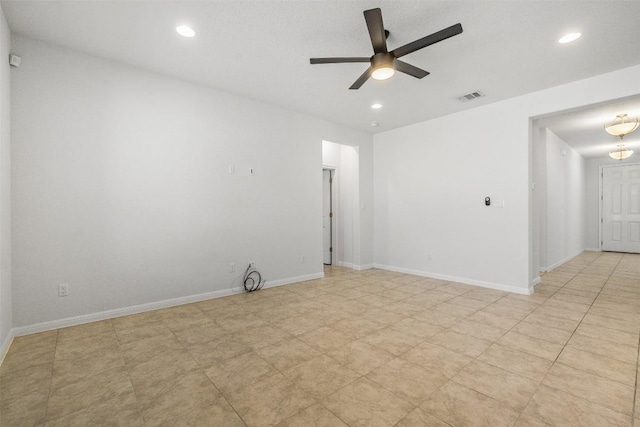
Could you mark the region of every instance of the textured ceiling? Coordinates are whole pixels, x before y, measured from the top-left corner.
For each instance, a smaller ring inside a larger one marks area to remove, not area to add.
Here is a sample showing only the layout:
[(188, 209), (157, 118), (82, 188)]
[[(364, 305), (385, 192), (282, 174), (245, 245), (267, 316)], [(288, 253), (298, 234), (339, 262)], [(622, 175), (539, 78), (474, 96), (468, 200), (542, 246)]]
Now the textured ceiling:
[[(626, 67), (640, 63), (640, 2), (593, 1), (378, 1), (85, 1), (1, 1), (12, 32), (120, 61), (371, 132), (379, 132), (503, 99)], [(366, 68), (367, 64), (309, 65), (309, 57), (340, 56), (370, 56), (372, 52), (362, 11), (381, 6), (385, 26), (391, 33), (387, 44), (392, 49), (459, 22), (465, 30), (462, 34), (404, 57), (407, 62), (430, 71), (431, 75), (420, 80), (404, 75), (397, 75), (385, 82), (368, 81), (359, 91), (349, 91), (349, 87)], [(198, 34), (193, 40), (179, 37), (173, 29), (183, 23), (192, 26)], [(583, 37), (572, 44), (560, 45), (556, 39), (571, 31), (582, 31)], [(476, 90), (484, 92), (488, 96), (462, 104), (456, 97)], [(375, 111), (368, 107), (375, 101), (385, 106)], [(369, 127), (372, 120), (380, 123), (378, 128)]]
[[(585, 158), (606, 157), (616, 146), (620, 141), (618, 137), (611, 136), (604, 129), (604, 124), (613, 122), (618, 114), (627, 114), (633, 118), (640, 117), (640, 95), (616, 100), (559, 113), (535, 120), (535, 127), (547, 127)], [(640, 154), (640, 128), (624, 138), (623, 144)]]

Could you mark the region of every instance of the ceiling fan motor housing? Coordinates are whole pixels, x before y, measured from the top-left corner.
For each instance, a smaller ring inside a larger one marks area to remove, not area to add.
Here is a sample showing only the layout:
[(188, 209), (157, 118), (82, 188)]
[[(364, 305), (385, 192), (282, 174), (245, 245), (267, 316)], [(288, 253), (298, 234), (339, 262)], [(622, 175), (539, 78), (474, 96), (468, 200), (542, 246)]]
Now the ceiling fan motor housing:
[(379, 53), (371, 56), (371, 62), (372, 70), (383, 67), (393, 67), (393, 62), (395, 58), (392, 53)]

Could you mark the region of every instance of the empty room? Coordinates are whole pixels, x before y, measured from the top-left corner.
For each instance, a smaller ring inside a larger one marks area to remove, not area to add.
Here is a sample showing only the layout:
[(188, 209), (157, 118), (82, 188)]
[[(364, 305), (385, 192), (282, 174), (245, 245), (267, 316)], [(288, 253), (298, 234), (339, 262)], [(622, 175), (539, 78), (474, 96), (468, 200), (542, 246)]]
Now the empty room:
[(218, 426), (222, 427), (609, 426), (640, 427), (640, 43), (640, 1), (88, 1), (0, 1), (0, 426)]

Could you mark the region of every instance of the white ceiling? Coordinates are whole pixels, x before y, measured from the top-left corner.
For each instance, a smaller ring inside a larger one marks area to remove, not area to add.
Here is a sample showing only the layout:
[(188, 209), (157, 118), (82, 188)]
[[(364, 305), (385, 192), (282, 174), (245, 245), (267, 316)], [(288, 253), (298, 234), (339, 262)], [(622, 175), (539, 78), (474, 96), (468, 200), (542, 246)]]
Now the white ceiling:
[[(13, 32), (163, 73), (370, 132), (379, 132), (503, 99), (626, 67), (640, 63), (640, 1), (289, 1), (2, 1), (2, 7)], [(347, 89), (366, 68), (367, 64), (309, 65), (309, 57), (344, 56), (370, 56), (372, 51), (362, 11), (381, 6), (385, 26), (391, 33), (387, 44), (392, 49), (459, 22), (465, 30), (462, 34), (404, 57), (405, 61), (430, 71), (431, 75), (420, 80), (400, 74), (385, 82), (368, 81), (358, 92)], [(188, 23), (198, 34), (192, 40), (176, 35), (175, 26)], [(575, 31), (583, 32), (583, 37), (571, 44), (561, 45), (556, 42), (561, 35)], [(456, 97), (479, 89), (488, 96), (462, 104)], [(375, 111), (368, 107), (375, 101), (385, 106)], [(372, 120), (381, 123), (378, 128), (369, 127)]]
[[(604, 129), (604, 125), (614, 121), (618, 114), (627, 114), (633, 118), (640, 117), (640, 94), (599, 104), (583, 107), (578, 109), (554, 114), (547, 117), (536, 119), (534, 123), (535, 128), (547, 127), (585, 158), (605, 157), (620, 143), (620, 139), (609, 134)], [(640, 154), (640, 128), (632, 133), (624, 137), (623, 144)]]

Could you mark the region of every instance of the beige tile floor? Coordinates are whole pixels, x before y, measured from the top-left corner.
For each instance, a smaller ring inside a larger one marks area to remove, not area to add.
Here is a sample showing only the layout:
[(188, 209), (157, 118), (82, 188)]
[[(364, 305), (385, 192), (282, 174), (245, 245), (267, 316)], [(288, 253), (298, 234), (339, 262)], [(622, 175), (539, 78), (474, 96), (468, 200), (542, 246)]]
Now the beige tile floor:
[(638, 391), (638, 346), (640, 327), (640, 255), (586, 253), (545, 275), (532, 297), (379, 270), (358, 272), (336, 267), (326, 268), (326, 278), (301, 283), (16, 338), (0, 370), (0, 425), (5, 426), (88, 426), (92, 425), (313, 426), (633, 426), (640, 426), (640, 395)]

